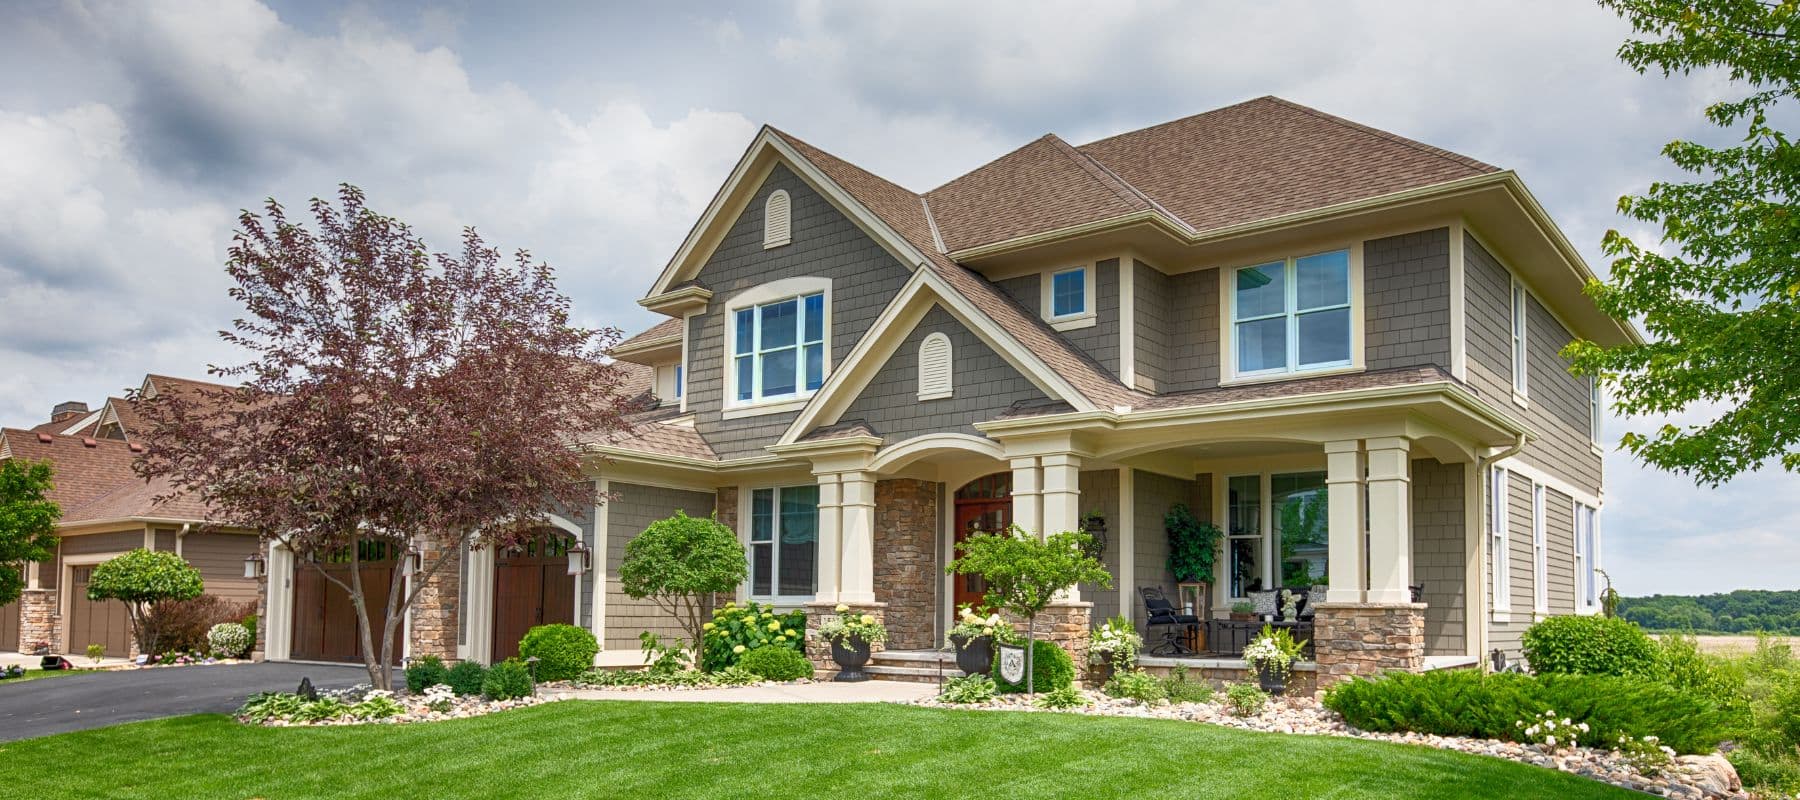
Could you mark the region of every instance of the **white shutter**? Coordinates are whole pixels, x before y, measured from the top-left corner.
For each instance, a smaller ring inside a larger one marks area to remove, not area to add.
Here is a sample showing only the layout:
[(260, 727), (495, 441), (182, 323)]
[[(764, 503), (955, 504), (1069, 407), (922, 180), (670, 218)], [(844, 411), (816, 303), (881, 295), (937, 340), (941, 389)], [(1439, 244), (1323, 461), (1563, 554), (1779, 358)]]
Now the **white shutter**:
[(791, 202), (789, 194), (784, 190), (777, 190), (768, 197), (765, 206), (765, 216), (764, 245), (765, 249), (788, 245), (791, 241)]
[(918, 359), (918, 400), (948, 399), (953, 393), (952, 346), (948, 338), (941, 333), (932, 333), (926, 337), (919, 346)]

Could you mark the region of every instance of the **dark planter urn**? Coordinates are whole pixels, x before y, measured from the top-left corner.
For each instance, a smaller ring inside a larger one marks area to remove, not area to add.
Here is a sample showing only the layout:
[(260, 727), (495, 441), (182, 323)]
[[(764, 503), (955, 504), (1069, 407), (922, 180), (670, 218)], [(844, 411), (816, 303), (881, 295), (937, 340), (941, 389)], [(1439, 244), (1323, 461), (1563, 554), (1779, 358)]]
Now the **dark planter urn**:
[(832, 680), (839, 682), (858, 682), (870, 680), (871, 676), (861, 669), (870, 661), (871, 651), (870, 643), (854, 637), (840, 641), (835, 639), (831, 643), (832, 658), (841, 670)]
[(1256, 674), (1260, 688), (1265, 692), (1273, 696), (1285, 696), (1287, 675), (1263, 664), (1253, 663), (1250, 668)]
[(951, 640), (956, 650), (956, 665), (965, 675), (988, 674), (992, 668), (994, 657), (994, 645), (992, 636), (965, 637), (960, 635), (952, 635)]

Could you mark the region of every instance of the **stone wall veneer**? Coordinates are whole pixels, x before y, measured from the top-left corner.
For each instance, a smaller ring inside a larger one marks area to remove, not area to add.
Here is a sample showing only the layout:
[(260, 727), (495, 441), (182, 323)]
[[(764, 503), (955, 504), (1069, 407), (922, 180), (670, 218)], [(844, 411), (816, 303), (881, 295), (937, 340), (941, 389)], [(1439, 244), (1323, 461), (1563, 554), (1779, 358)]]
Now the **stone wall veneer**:
[[(839, 671), (832, 657), (830, 643), (819, 634), (821, 625), (840, 614), (836, 609), (839, 604), (827, 603), (809, 603), (804, 606), (806, 616), (805, 653), (816, 669), (815, 680), (829, 680)], [(886, 627), (886, 605), (882, 603), (868, 604), (851, 604), (843, 614), (871, 614)], [(877, 653), (888, 648), (882, 643), (872, 643), (871, 653)]]
[[(1071, 656), (1076, 667), (1077, 675), (1087, 674), (1087, 649), (1091, 631), (1092, 602), (1061, 602), (1050, 605), (1035, 618), (1035, 638), (1055, 643)], [(1023, 637), (1027, 632), (1027, 626), (1024, 620), (1012, 614), (1003, 612), (1004, 616), (1013, 622), (1016, 631)]]
[(1419, 672), (1424, 667), (1425, 604), (1324, 603), (1316, 606), (1314, 640), (1319, 688), (1326, 688), (1336, 681), (1357, 676), (1371, 676), (1393, 670)]
[[(466, 556), (466, 552), (458, 542), (447, 545), (457, 551), (433, 574), (425, 581), (411, 607), (410, 658), (417, 659), (434, 655), (446, 662), (453, 662), (457, 659), (458, 614), (460, 567), (460, 558)], [(428, 568), (443, 555), (445, 543), (421, 540), (420, 545), (423, 565)]]
[(938, 519), (938, 483), (909, 479), (878, 480), (875, 487), (874, 586), (877, 601), (886, 604), (885, 623), (889, 633), (888, 649), (930, 649), (937, 646), (938, 587), (942, 584), (936, 551)]
[(19, 642), (20, 652), (34, 653), (37, 642), (48, 642), (49, 652), (62, 653), (58, 631), (58, 589), (27, 589), (22, 592), (20, 600), (21, 623)]

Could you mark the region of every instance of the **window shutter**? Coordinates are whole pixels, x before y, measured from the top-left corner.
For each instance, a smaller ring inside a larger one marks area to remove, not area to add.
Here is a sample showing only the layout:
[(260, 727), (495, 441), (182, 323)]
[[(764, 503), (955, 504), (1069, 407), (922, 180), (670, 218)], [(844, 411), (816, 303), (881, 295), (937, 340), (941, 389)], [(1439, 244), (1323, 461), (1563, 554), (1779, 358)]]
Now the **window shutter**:
[(949, 398), (953, 393), (952, 346), (947, 336), (941, 333), (931, 333), (920, 344), (918, 356), (918, 400), (927, 400)]
[(784, 190), (777, 190), (768, 197), (765, 207), (764, 245), (765, 249), (788, 245), (791, 241), (791, 202), (789, 194)]

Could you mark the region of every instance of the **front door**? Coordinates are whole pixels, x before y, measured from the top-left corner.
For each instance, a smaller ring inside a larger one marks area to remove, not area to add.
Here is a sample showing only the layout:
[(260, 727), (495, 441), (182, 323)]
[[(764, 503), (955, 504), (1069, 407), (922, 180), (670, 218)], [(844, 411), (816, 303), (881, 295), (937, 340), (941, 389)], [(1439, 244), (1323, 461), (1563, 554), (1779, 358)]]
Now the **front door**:
[(568, 547), (572, 540), (560, 533), (546, 532), (514, 548), (501, 551), (496, 559), (492, 659), (497, 662), (518, 655), (520, 641), (531, 628), (542, 624), (574, 622), (574, 577), (568, 574)]
[[(1012, 501), (1010, 497), (1011, 473), (999, 473), (975, 480), (957, 491), (955, 501), (954, 541), (959, 544), (975, 532), (1000, 532), (1008, 529), (1012, 521)], [(958, 608), (964, 605), (979, 606), (984, 602), (986, 586), (982, 577), (971, 575), (955, 575), (953, 579), (953, 602)]]

